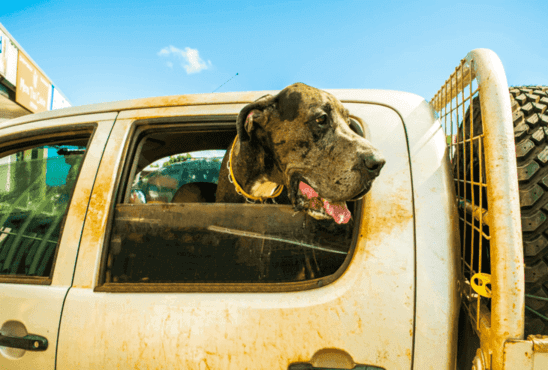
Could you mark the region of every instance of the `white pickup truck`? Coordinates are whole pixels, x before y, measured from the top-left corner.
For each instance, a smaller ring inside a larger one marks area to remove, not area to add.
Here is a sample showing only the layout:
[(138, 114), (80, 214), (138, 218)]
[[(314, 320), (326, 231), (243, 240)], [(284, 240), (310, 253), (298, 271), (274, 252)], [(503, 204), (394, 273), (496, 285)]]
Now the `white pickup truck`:
[[(548, 244), (542, 235), (545, 216), (544, 148), (548, 127), (542, 100), (548, 97), (546, 88), (513, 89), (511, 98), (502, 66), (496, 54), (483, 48), (469, 53), (431, 102), (411, 93), (376, 90), (328, 90), (348, 108), (356, 132), (366, 137), (386, 157), (386, 164), (369, 193), (361, 200), (349, 203), (351, 222), (333, 227), (282, 204), (228, 204), (211, 201), (172, 203), (175, 190), (188, 183), (216, 184), (222, 157), (236, 135), (235, 120), (242, 107), (269, 92), (224, 93), (163, 97), (99, 104), (40, 113), (3, 122), (0, 131), (0, 369), (355, 369), (359, 370), (446, 369), (548, 369), (548, 341), (541, 317), (547, 314), (542, 253)], [(524, 275), (523, 238), (526, 258), (537, 258)], [(522, 233), (521, 210), (528, 212)]]

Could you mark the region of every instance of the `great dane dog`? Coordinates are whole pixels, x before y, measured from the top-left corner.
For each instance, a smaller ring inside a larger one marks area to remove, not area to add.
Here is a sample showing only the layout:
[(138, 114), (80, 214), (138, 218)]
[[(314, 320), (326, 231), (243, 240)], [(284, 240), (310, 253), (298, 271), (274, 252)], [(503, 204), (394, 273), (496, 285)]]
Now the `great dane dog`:
[[(317, 220), (330, 220), (334, 226), (348, 223), (352, 217), (345, 201), (361, 199), (370, 189), (373, 181), (379, 174), (385, 162), (383, 156), (370, 142), (353, 131), (348, 111), (332, 94), (301, 83), (296, 83), (287, 87), (275, 96), (267, 95), (244, 107), (237, 118), (237, 136), (223, 159), (216, 194), (216, 202), (231, 203), (242, 203), (247, 200), (264, 201), (269, 198), (276, 198), (277, 203), (292, 204), (296, 211), (304, 211)], [(252, 241), (242, 240), (236, 248), (239, 262), (249, 266), (255, 266), (264, 272), (265, 257), (261, 248), (252, 247)], [(316, 277), (311, 264), (310, 252), (298, 253), (300, 261), (289, 270), (294, 272), (283, 273), (281, 279), (299, 280)]]
[(346, 206), (346, 201), (360, 199), (370, 190), (372, 182), (379, 174), (385, 162), (383, 156), (369, 141), (355, 133), (350, 126), (349, 112), (333, 95), (302, 83), (296, 83), (287, 87), (275, 96), (268, 95), (244, 107), (237, 118), (237, 138), (224, 157), (220, 172), (216, 198), (216, 202), (241, 203), (246, 199), (261, 200), (279, 195), (282, 186), (286, 187), (289, 200), (297, 211), (306, 211), (315, 219), (332, 219), (339, 224), (348, 222), (350, 215)]

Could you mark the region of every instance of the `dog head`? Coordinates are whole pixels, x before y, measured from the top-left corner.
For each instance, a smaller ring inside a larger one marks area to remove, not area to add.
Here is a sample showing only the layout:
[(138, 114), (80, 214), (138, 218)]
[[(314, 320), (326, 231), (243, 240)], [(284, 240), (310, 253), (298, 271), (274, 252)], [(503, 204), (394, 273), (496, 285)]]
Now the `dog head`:
[(352, 129), (348, 110), (332, 95), (324, 91), (299, 83), (287, 87), (275, 96), (266, 96), (243, 108), (237, 119), (237, 131), (241, 142), (260, 147), (272, 162), (276, 179), (270, 179), (287, 187), (291, 201), (296, 209), (306, 209), (315, 218), (333, 218), (337, 221), (347, 222), (345, 213), (346, 201), (359, 199), (370, 190), (372, 182), (379, 174), (385, 162), (379, 151), (373, 147), (371, 143), (359, 135)]

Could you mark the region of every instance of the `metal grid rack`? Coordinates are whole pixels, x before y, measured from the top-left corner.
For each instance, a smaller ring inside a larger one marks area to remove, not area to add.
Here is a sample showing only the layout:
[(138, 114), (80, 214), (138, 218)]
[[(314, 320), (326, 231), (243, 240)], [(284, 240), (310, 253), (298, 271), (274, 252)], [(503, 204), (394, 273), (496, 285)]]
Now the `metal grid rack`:
[[(450, 161), (453, 167), (454, 181), (460, 220), (461, 238), (461, 280), (463, 303), (479, 335), (480, 310), (490, 311), (491, 301), (491, 286), (488, 275), (490, 275), (490, 243), (488, 206), (486, 196), (487, 183), (485, 173), (484, 156), (478, 153), (483, 153), (483, 128), (481, 122), (481, 110), (479, 104), (479, 88), (477, 81), (464, 58), (432, 100), (444, 130), (449, 150)], [(485, 315), (485, 319), (490, 321), (490, 315)]]
[(456, 201), (459, 210), (461, 241), (461, 274), (459, 281), (462, 301), (476, 332), (480, 338), (482, 357), (486, 359), (488, 368), (502, 369), (505, 341), (509, 339), (519, 339), (523, 338), (524, 308), (524, 272), (518, 185), (511, 108), (507, 82), (502, 64), (496, 54), (486, 49), (476, 49), (469, 53), (460, 63), (431, 101), (446, 135), (449, 156), (453, 170)]

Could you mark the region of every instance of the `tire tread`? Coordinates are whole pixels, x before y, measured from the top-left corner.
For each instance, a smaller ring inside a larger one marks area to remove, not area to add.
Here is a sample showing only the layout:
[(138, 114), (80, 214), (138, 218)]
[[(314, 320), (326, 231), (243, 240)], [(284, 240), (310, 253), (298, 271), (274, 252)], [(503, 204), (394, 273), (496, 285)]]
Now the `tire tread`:
[[(518, 170), (525, 268), (525, 293), (532, 295), (548, 298), (548, 147), (548, 87), (542, 86), (525, 86), (509, 88), (513, 112), (514, 130), (516, 142), (516, 155)], [(525, 315), (525, 323), (526, 335), (533, 334), (548, 334), (548, 323), (527, 309)], [(548, 317), (548, 302), (532, 298), (526, 298), (526, 305)], [(528, 128), (525, 133), (524, 126)]]

